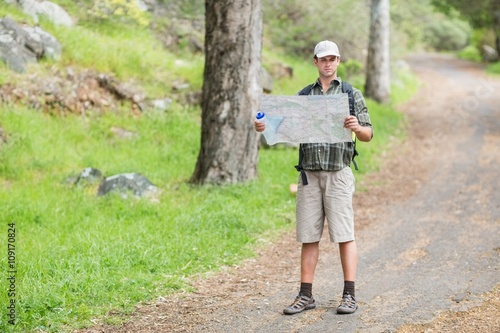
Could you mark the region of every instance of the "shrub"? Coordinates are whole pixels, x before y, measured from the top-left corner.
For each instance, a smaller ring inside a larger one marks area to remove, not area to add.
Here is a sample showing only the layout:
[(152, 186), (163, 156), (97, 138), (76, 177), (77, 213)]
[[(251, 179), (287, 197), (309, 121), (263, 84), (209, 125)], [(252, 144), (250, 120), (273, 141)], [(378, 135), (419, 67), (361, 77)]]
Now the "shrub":
[(480, 62), (483, 60), (479, 51), (476, 47), (472, 45), (468, 45), (458, 53), (458, 56), (463, 59), (472, 61), (476, 62)]
[(471, 31), (469, 25), (463, 21), (453, 20), (436, 20), (429, 23), (425, 28), (424, 35), (424, 39), (427, 43), (430, 46), (436, 50), (441, 51), (456, 51), (462, 49), (468, 44)]
[(149, 19), (147, 15), (144, 11), (139, 8), (137, 1), (129, 0), (95, 0), (89, 12), (89, 16), (99, 19), (107, 19), (112, 18), (122, 20), (133, 20), (141, 25), (145, 26), (149, 25)]

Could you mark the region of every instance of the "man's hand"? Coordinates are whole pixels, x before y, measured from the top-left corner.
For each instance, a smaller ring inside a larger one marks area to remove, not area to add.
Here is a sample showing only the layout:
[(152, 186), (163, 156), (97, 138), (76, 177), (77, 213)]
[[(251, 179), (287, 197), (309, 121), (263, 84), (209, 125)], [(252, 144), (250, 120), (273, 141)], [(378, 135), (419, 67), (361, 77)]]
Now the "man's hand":
[(361, 125), (360, 127), (358, 120), (355, 116), (349, 116), (345, 119), (344, 126), (345, 128), (349, 129), (355, 133), (357, 134), (360, 130)]
[(265, 123), (255, 120), (254, 123), (255, 130), (258, 132), (262, 132), (264, 131), (266, 126), (265, 127)]
[(373, 132), (371, 127), (363, 126), (359, 124), (358, 120), (355, 116), (351, 116), (351, 115), (346, 118), (344, 123), (344, 127), (351, 130), (351, 131), (355, 133), (356, 137), (361, 141), (368, 142), (372, 139), (373, 135)]

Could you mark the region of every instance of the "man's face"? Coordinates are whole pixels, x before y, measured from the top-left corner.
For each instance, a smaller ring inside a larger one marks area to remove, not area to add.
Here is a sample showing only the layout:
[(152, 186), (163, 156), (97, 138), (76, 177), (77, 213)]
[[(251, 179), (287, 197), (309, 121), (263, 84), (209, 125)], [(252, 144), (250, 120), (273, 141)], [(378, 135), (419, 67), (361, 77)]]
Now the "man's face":
[(314, 63), (318, 69), (319, 76), (326, 77), (336, 76), (336, 73), (338, 65), (340, 61), (340, 58), (336, 56), (327, 56), (320, 58), (316, 58), (314, 59)]

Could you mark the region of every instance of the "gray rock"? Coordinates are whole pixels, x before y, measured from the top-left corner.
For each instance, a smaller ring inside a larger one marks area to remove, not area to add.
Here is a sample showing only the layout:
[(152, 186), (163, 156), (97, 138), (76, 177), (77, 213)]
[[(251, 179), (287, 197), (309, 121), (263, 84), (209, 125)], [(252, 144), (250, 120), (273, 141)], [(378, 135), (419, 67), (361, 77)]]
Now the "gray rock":
[(498, 60), (499, 60), (499, 56), (497, 50), (494, 48), (488, 45), (482, 45), (481, 50), (482, 56), (484, 60), (485, 61), (490, 62), (494, 62)]
[(103, 177), (103, 175), (101, 171), (95, 168), (87, 167), (81, 173), (77, 178), (75, 182), (75, 185), (83, 185), (94, 184), (102, 181)]
[(150, 5), (144, 1), (142, 0), (135, 0), (135, 2), (136, 2), (139, 9), (143, 11), (147, 11), (151, 10)]
[(36, 63), (39, 58), (48, 57), (55, 59), (59, 59), (61, 54), (61, 47), (57, 40), (49, 33), (38, 27), (22, 26), (9, 17), (0, 18), (0, 59), (4, 61), (8, 67), (20, 73), (25, 72), (27, 64)]
[(274, 85), (274, 79), (264, 67), (261, 67), (259, 80), (260, 78), (260, 83), (265, 93), (271, 93), (273, 89)]
[(24, 47), (18, 44), (10, 35), (0, 32), (0, 59), (6, 63), (8, 67), (17, 72), (21, 73), (25, 72), (27, 64), (32, 63), (36, 63), (37, 59), (35, 54)]
[(172, 102), (172, 99), (168, 98), (163, 98), (165, 99), (158, 99), (153, 101), (152, 103), (154, 108), (158, 110), (165, 111), (169, 109)]
[(129, 131), (125, 129), (113, 126), (110, 130), (114, 135), (122, 139), (131, 139), (139, 137), (139, 136), (137, 133)]
[(127, 198), (131, 192), (136, 197), (141, 197), (156, 198), (157, 194), (161, 191), (145, 177), (136, 173), (125, 173), (111, 176), (104, 179), (99, 186), (98, 193), (99, 196), (105, 195), (111, 192), (118, 192), (123, 198)]
[(36, 51), (39, 49), (39, 45), (37, 45), (36, 41), (32, 41), (26, 32), (12, 19), (8, 17), (4, 17), (3, 19), (0, 19), (0, 58), (6, 63), (8, 67), (18, 72), (24, 72), (26, 64), (31, 63), (36, 63), (37, 59)]
[(38, 42), (41, 46), (42, 50), (40, 57), (43, 56), (55, 60), (60, 60), (62, 52), (62, 48), (60, 44), (55, 37), (50, 34), (39, 27), (33, 27), (27, 26), (22, 29), (27, 32), (31, 40)]
[(31, 0), (20, 0), (19, 2), (24, 12), (32, 17), (37, 24), (39, 21), (39, 17), (43, 15), (45, 17), (50, 21), (57, 25), (60, 25), (70, 27), (74, 25), (73, 19), (69, 15), (63, 8), (56, 4), (49, 1), (41, 0), (43, 1)]

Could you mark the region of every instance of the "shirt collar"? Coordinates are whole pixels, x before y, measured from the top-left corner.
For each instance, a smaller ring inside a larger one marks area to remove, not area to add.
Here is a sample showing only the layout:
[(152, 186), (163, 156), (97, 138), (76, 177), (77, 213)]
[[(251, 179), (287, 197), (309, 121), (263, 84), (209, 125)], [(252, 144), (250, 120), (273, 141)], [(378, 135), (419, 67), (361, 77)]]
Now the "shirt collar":
[[(332, 83), (337, 86), (341, 84), (342, 81), (340, 77), (337, 77), (337, 78), (333, 80), (330, 83), (330, 87), (332, 84)], [(319, 78), (318, 78), (315, 83), (314, 83), (312, 88), (316, 87), (317, 86), (321, 87), (321, 82), (320, 84)]]

